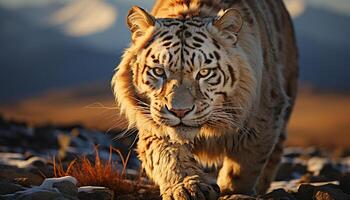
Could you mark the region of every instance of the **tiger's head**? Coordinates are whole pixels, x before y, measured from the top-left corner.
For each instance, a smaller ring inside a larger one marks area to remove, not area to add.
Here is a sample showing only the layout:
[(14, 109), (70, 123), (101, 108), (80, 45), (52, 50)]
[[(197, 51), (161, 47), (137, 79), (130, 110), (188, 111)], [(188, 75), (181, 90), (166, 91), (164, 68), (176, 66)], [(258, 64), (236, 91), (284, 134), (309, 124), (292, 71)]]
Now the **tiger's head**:
[(129, 11), (127, 22), (132, 34), (132, 44), (125, 54), (112, 81), (117, 101), (131, 123), (135, 124), (140, 129), (149, 129), (160, 134), (183, 139), (192, 139), (201, 134), (219, 133), (231, 128), (240, 128), (248, 111), (251, 107), (256, 87), (256, 81), (248, 61), (239, 44), (239, 35), (243, 24), (243, 20), (239, 12), (233, 9), (222, 11), (215, 17), (192, 17), (187, 19), (169, 18), (161, 18), (157, 19), (139, 7), (134, 7)]

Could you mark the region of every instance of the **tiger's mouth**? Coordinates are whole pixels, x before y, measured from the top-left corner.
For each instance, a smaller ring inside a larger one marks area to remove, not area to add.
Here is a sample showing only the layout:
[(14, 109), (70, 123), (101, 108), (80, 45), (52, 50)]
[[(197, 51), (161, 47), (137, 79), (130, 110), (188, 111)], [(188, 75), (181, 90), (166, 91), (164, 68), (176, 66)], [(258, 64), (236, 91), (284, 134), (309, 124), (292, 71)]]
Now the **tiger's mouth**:
[(184, 133), (188, 132), (191, 132), (200, 128), (199, 126), (194, 126), (188, 125), (183, 122), (180, 122), (180, 123), (172, 127), (178, 132)]
[(187, 128), (198, 128), (195, 126), (188, 125), (181, 121), (180, 123), (174, 126), (174, 127)]

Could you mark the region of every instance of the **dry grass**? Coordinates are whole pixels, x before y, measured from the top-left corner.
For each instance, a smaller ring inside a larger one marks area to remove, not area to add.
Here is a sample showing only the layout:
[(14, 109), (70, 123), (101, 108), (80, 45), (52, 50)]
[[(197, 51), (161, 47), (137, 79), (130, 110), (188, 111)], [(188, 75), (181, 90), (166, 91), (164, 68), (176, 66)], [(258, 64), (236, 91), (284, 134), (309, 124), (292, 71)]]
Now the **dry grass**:
[[(54, 158), (54, 176), (57, 177), (67, 176), (71, 176), (75, 177), (79, 181), (78, 186), (101, 186), (106, 187), (114, 191), (117, 195), (128, 194), (133, 193), (139, 189), (140, 179), (133, 181), (128, 181), (126, 178), (126, 168), (130, 155), (130, 151), (125, 158), (124, 158), (121, 152), (117, 149), (110, 147), (110, 153), (108, 161), (102, 161), (99, 155), (98, 147), (95, 147), (95, 160), (91, 161), (85, 156), (78, 159), (74, 160), (68, 164), (65, 170), (61, 161), (56, 162)], [(117, 162), (112, 162), (112, 155), (115, 153), (120, 157), (122, 162), (122, 166), (118, 166)], [(122, 170), (118, 169), (118, 167), (122, 167)]]

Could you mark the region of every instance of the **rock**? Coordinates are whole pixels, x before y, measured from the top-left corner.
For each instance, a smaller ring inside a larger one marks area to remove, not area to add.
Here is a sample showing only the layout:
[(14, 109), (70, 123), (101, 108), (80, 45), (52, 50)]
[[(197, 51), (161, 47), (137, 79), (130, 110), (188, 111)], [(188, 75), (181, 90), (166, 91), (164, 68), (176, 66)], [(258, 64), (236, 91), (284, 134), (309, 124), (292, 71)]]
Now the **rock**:
[(54, 177), (54, 169), (52, 165), (47, 164), (47, 165), (42, 166), (31, 169), (30, 172), (34, 173), (35, 174), (39, 174), (45, 177)]
[(36, 189), (30, 189), (28, 190), (22, 191), (9, 195), (3, 195), (4, 199), (9, 200), (71, 200), (68, 198), (64, 197), (64, 195), (55, 191), (46, 190)]
[(57, 182), (52, 184), (52, 185), (53, 188), (57, 188), (61, 193), (72, 196), (77, 196), (78, 194), (78, 189), (75, 184), (69, 181), (60, 181), (62, 182)]
[(26, 159), (25, 155), (17, 153), (6, 153), (2, 152), (4, 153), (0, 153), (0, 164), (8, 166), (10, 166), (18, 168), (19, 170), (24, 169), (23, 170), (33, 174), (40, 175), (40, 176), (44, 174), (45, 177), (51, 177), (53, 176), (53, 172), (52, 167), (48, 165), (47, 159), (45, 159), (41, 157), (35, 156), (31, 156)]
[(29, 167), (30, 165), (38, 168), (42, 168), (47, 166), (47, 160), (43, 158), (39, 157), (38, 157), (32, 156), (34, 157), (31, 157), (27, 159), (28, 165)]
[(0, 113), (0, 128), (2, 129), (6, 129), (10, 128), (11, 124), (7, 121), (6, 121), (2, 115)]
[(24, 187), (31, 187), (31, 184), (29, 179), (27, 178), (16, 178), (12, 181), (16, 184), (18, 184)]
[(40, 186), (40, 188), (51, 189), (53, 189), (55, 183), (56, 184), (62, 182), (69, 182), (73, 184), (75, 186), (78, 182), (75, 177), (69, 176), (63, 176), (65, 177), (55, 178), (46, 178), (42, 183)]
[(76, 186), (77, 182), (75, 178), (74, 177), (66, 176), (67, 177), (55, 178), (48, 178), (43, 181), (41, 185), (11, 194), (5, 195), (5, 199), (11, 199), (30, 200), (78, 200), (77, 195), (78, 194)]
[(334, 178), (330, 178), (323, 176), (315, 176), (309, 173), (308, 173), (304, 175), (300, 178), (300, 183), (326, 183), (331, 182), (335, 180)]
[(340, 189), (342, 189), (345, 193), (350, 194), (350, 173), (346, 173), (348, 174), (345, 174), (341, 177), (339, 183), (340, 181), (340, 186), (339, 184)]
[(310, 159), (307, 164), (307, 169), (308, 171), (314, 173), (312, 174), (317, 176), (320, 175), (320, 171), (323, 169), (326, 164), (330, 164), (331, 163), (329, 159), (318, 157), (314, 157)]
[(318, 191), (315, 196), (315, 200), (335, 200), (329, 193), (322, 191)]
[(282, 162), (276, 175), (275, 181), (282, 181), (294, 179), (296, 175), (300, 177), (302, 175), (306, 173), (307, 169), (308, 168), (304, 165), (300, 163), (294, 162)]
[(333, 152), (332, 157), (335, 158), (344, 158), (350, 156), (350, 149), (348, 148), (346, 149), (342, 148), (338, 148)]
[(93, 199), (100, 200), (113, 200), (114, 198), (114, 192), (109, 189), (104, 187), (90, 186), (83, 186), (85, 187), (80, 187), (78, 190), (78, 196), (79, 200), (89, 200)]
[(300, 200), (311, 200), (313, 196), (314, 192), (315, 186), (314, 186), (307, 184), (303, 184), (299, 186), (298, 191), (296, 195), (297, 199)]
[(300, 180), (298, 179), (293, 179), (295, 180), (285, 181), (278, 181), (272, 182), (268, 191), (269, 192), (273, 192), (271, 191), (276, 190), (282, 188), (286, 190), (286, 191), (290, 191), (297, 192), (298, 188), (300, 184)]
[(141, 189), (135, 194), (136, 193), (121, 195), (117, 195), (117, 199), (120, 200), (145, 200), (143, 199), (152, 200), (162, 200), (161, 196), (159, 192), (160, 191), (154, 190), (149, 190)]
[(66, 177), (54, 178), (49, 178), (45, 179), (41, 185), (40, 184), (39, 188), (48, 190), (52, 190), (60, 192), (65, 198), (72, 199), (77, 199), (78, 191), (76, 185), (78, 182), (74, 177), (70, 176), (64, 176)]
[[(55, 148), (53, 149), (58, 149), (59, 147), (57, 139), (57, 134), (58, 136), (59, 131), (53, 127), (49, 126), (43, 126), (41, 127), (36, 127), (34, 130), (34, 134), (32, 138), (31, 137), (32, 144), (29, 146), (32, 147), (34, 149), (50, 149)], [(44, 141), (46, 142), (41, 142)]]
[(308, 147), (310, 148), (305, 149), (305, 154), (310, 157), (319, 157), (321, 156), (321, 152), (318, 148), (312, 147)]
[[(133, 194), (127, 194), (129, 195), (124, 195), (118, 196), (118, 200), (136, 200), (140, 199), (138, 198)], [(157, 198), (159, 199), (155, 199), (157, 200), (161, 200), (161, 197)], [(144, 198), (145, 200), (146, 198), (146, 194)]]
[(341, 174), (341, 172), (334, 164), (330, 163), (325, 163), (327, 164), (324, 164), (319, 173), (320, 176), (323, 176), (329, 179), (328, 181), (334, 180), (338, 180), (340, 178)]
[(326, 188), (320, 188), (314, 195), (313, 199), (318, 200), (350, 200), (350, 196), (346, 194), (342, 191), (339, 189), (330, 188), (324, 187)]
[(341, 190), (340, 190), (338, 186), (333, 184), (328, 184), (319, 186), (315, 186), (308, 184), (302, 184), (299, 188), (296, 196), (298, 200), (308, 200), (312, 199), (319, 200), (333, 200), (331, 199), (338, 200), (350, 200), (350, 196), (345, 193)]
[(44, 179), (40, 174), (36, 174), (25, 169), (21, 169), (13, 166), (10, 166), (0, 165), (0, 178), (3, 179), (10, 180), (23, 179), (23, 178), (27, 179), (27, 184), (30, 185), (39, 185)]
[(304, 150), (302, 148), (298, 147), (286, 147), (285, 149), (284, 147), (283, 155), (284, 157), (291, 158), (295, 158), (299, 157), (303, 154)]
[(0, 195), (10, 194), (20, 191), (24, 190), (26, 189), (21, 186), (17, 184), (11, 183), (10, 181), (2, 180), (0, 182)]
[(262, 196), (261, 198), (265, 200), (265, 199), (268, 200), (297, 200), (293, 195), (287, 192), (283, 189), (279, 189), (275, 190), (267, 194)]

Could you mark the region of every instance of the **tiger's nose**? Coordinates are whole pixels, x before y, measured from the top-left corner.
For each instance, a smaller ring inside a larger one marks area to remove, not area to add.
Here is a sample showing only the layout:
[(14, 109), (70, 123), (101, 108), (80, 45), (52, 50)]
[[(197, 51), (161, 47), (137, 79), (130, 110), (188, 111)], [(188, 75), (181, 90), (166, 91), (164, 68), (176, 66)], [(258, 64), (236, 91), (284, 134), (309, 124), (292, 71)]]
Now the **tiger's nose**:
[(171, 113), (177, 117), (179, 118), (183, 118), (190, 112), (194, 109), (194, 105), (192, 108), (178, 109), (173, 108), (169, 109), (166, 105), (166, 109)]

